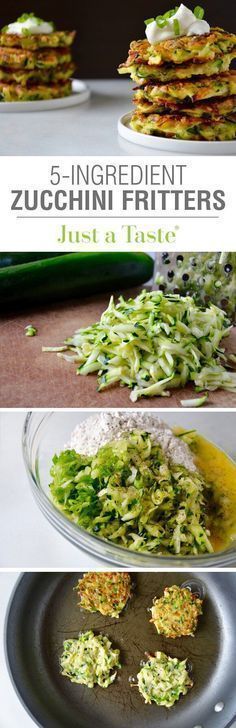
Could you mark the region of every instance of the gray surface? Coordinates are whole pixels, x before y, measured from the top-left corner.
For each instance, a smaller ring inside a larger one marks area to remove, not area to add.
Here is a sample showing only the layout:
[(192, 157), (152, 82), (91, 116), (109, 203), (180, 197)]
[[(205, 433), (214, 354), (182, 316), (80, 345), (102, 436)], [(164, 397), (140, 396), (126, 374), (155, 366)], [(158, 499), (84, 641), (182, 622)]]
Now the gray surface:
[[(6, 611), (9, 598), (19, 576), (19, 573), (0, 573), (0, 653), (1, 675), (0, 687), (1, 723), (0, 721), (1, 728), (12, 728), (16, 726), (19, 728), (34, 728), (36, 724), (26, 712), (18, 699), (10, 680), (5, 663), (3, 649), (3, 629)], [(231, 727), (236, 728), (236, 723)]]
[(134, 85), (128, 80), (118, 79), (116, 80), (107, 80), (87, 81), (92, 93), (90, 101), (75, 107), (51, 111), (16, 113), (0, 113), (0, 155), (9, 155), (114, 155), (157, 156), (157, 151), (153, 150), (127, 142), (117, 135), (117, 125), (119, 117), (132, 109), (132, 89)]
[[(196, 575), (205, 584), (206, 593), (203, 612), (194, 638), (171, 640), (157, 635), (150, 624), (147, 611), (155, 595), (161, 594), (165, 585), (182, 584), (183, 574), (137, 574), (134, 578), (135, 587), (133, 598), (118, 621), (99, 615), (92, 615), (78, 609), (78, 597), (74, 592), (79, 574), (25, 574), (18, 586), (8, 613), (6, 640), (7, 655), (12, 676), (20, 697), (39, 725), (46, 728), (88, 728), (96, 723), (97, 728), (152, 728), (156, 728), (157, 720), (160, 728), (196, 728), (196, 722), (204, 728), (227, 728), (235, 714), (234, 658), (235, 652), (234, 609), (236, 583), (234, 574), (204, 574), (200, 572)], [(108, 635), (114, 645), (121, 650), (122, 669), (113, 685), (106, 691), (96, 688), (91, 692), (82, 686), (73, 685), (58, 674), (58, 663), (64, 639), (78, 636), (78, 631), (91, 629)], [(129, 675), (136, 675), (146, 649), (149, 654), (158, 649), (180, 659), (188, 659), (192, 669), (194, 685), (192, 690), (169, 711), (155, 705), (145, 706), (137, 690), (130, 690)], [(215, 714), (214, 707), (221, 700), (225, 706), (222, 712)], [(185, 579), (191, 579), (191, 574), (185, 573)]]

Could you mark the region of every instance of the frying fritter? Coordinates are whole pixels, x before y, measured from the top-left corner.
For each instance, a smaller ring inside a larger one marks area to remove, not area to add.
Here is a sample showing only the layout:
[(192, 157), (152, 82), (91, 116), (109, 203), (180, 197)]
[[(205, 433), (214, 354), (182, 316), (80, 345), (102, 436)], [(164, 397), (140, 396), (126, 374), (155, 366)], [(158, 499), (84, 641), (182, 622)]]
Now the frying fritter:
[(184, 695), (193, 687), (193, 682), (188, 672), (187, 665), (187, 659), (183, 660), (176, 658), (172, 658), (164, 653), (158, 651), (151, 655), (146, 653), (148, 658), (147, 662), (143, 664), (137, 676), (137, 685), (140, 693), (144, 699), (146, 704), (156, 703), (159, 706), (163, 706), (170, 708)]
[[(181, 114), (205, 118), (210, 117), (214, 119), (231, 115), (236, 113), (236, 95), (217, 100), (199, 102), (193, 105), (186, 106), (186, 105), (181, 106)], [(140, 99), (137, 97), (135, 101), (138, 114), (151, 114), (155, 113), (162, 114), (173, 113), (175, 111), (179, 112), (180, 110), (179, 105), (172, 102), (164, 102), (154, 103)]]
[(202, 62), (213, 60), (224, 53), (229, 53), (235, 50), (236, 46), (236, 35), (225, 31), (219, 28), (214, 28), (207, 34), (196, 36), (181, 36), (174, 39), (170, 39), (160, 42), (155, 45), (150, 43), (146, 39), (131, 42), (128, 58), (127, 65), (137, 64), (145, 62), (152, 66), (155, 65), (159, 66), (165, 63), (183, 64), (192, 60)]
[(96, 572), (89, 572), (80, 579), (76, 588), (80, 596), (80, 607), (91, 612), (99, 612), (104, 615), (118, 618), (131, 596), (131, 579), (129, 573), (125, 572), (106, 572), (102, 573)]
[(75, 63), (69, 63), (52, 69), (48, 68), (29, 70), (9, 68), (10, 69), (0, 68), (0, 82), (7, 83), (11, 83), (13, 82), (22, 86), (29, 86), (33, 84), (56, 83), (67, 80), (72, 77), (75, 69)]
[(236, 94), (236, 71), (232, 70), (218, 76), (198, 78), (193, 81), (190, 80), (178, 81), (167, 84), (149, 84), (136, 92), (134, 99), (137, 102), (146, 100), (153, 103), (157, 103), (174, 102), (174, 107), (182, 104), (183, 102), (192, 104), (196, 102), (211, 98), (221, 97), (225, 97)]
[(42, 48), (54, 48), (71, 46), (74, 40), (77, 31), (56, 31), (51, 33), (34, 35), (29, 33), (20, 35), (3, 32), (0, 33), (0, 46), (3, 47), (19, 48), (31, 50), (36, 50)]
[(231, 63), (236, 57), (236, 49), (230, 53), (223, 54), (212, 60), (205, 62), (195, 62), (185, 63), (181, 65), (173, 64), (164, 64), (161, 66), (150, 65), (147, 63), (129, 63), (129, 58), (126, 63), (120, 65), (118, 69), (119, 74), (130, 74), (131, 79), (138, 85), (145, 85), (148, 80), (163, 82), (163, 83), (179, 79), (189, 79), (194, 76), (210, 76), (225, 72), (229, 69)]
[(30, 101), (53, 99), (64, 97), (70, 95), (72, 90), (71, 80), (63, 83), (46, 85), (41, 84), (37, 84), (27, 87), (12, 83), (8, 84), (0, 83), (0, 102)]
[(43, 50), (36, 52), (17, 48), (4, 48), (0, 47), (0, 67), (11, 68), (23, 68), (24, 70), (31, 69), (53, 68), (66, 63), (71, 63), (71, 54), (67, 48), (54, 49), (48, 50)]
[(228, 141), (236, 139), (236, 115), (232, 114), (229, 119), (226, 117), (218, 118), (217, 120), (205, 119), (198, 122), (197, 117), (179, 114), (170, 114), (166, 115), (154, 114), (145, 115), (135, 113), (131, 119), (130, 126), (133, 130), (144, 134), (185, 140), (208, 141)]
[(182, 588), (175, 585), (167, 588), (166, 586), (163, 597), (153, 599), (153, 606), (151, 610), (152, 616), (151, 622), (154, 623), (158, 633), (169, 638), (175, 638), (183, 636), (194, 636), (197, 628), (199, 616), (202, 614), (202, 607), (203, 601), (195, 595), (187, 588)]

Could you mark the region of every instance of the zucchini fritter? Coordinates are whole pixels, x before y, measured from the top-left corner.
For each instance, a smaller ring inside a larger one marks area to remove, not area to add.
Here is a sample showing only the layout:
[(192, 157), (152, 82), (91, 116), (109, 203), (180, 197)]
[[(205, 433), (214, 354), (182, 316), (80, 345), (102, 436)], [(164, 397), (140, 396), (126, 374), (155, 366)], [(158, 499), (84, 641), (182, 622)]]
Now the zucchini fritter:
[(131, 579), (129, 573), (125, 572), (106, 572), (102, 573), (96, 572), (89, 572), (80, 579), (76, 588), (80, 596), (80, 607), (91, 612), (99, 612), (104, 615), (118, 618), (131, 596)]
[(38, 83), (40, 84), (49, 83), (57, 83), (61, 81), (65, 81), (71, 78), (75, 69), (75, 63), (67, 63), (52, 69), (48, 68), (27, 70), (10, 68), (6, 69), (0, 66), (0, 82), (7, 83), (11, 83), (13, 82), (22, 86), (27, 86)]
[(152, 616), (151, 622), (154, 623), (158, 633), (166, 637), (175, 639), (182, 636), (194, 636), (197, 628), (199, 616), (202, 614), (202, 600), (197, 597), (187, 588), (182, 588), (175, 585), (167, 588), (166, 586), (163, 597), (153, 599), (153, 606), (151, 610)]
[(183, 102), (192, 104), (196, 102), (211, 98), (222, 97), (226, 97), (236, 94), (236, 71), (232, 70), (218, 76), (197, 78), (193, 81), (189, 80), (178, 81), (167, 84), (148, 84), (143, 88), (138, 90), (134, 97), (134, 101), (138, 101), (146, 100), (150, 102), (174, 102), (175, 105), (181, 105)]
[(46, 34), (37, 34), (37, 35), (29, 33), (20, 35), (3, 32), (0, 33), (0, 47), (6, 47), (19, 48), (31, 50), (36, 50), (42, 48), (54, 48), (71, 46), (75, 37), (76, 31), (56, 31)]
[(71, 52), (66, 48), (42, 50), (38, 52), (15, 48), (6, 48), (0, 47), (0, 67), (20, 68), (31, 69), (54, 68), (65, 63), (71, 63)]
[(57, 83), (48, 85), (38, 84), (27, 87), (12, 83), (8, 84), (0, 83), (0, 102), (30, 101), (54, 99), (64, 97), (70, 95), (72, 87), (71, 81)]
[[(188, 106), (184, 104), (181, 108), (181, 112), (182, 114), (196, 117), (217, 119), (220, 117), (228, 116), (236, 113), (236, 95), (225, 98), (199, 102)], [(151, 114), (155, 113), (162, 114), (166, 114), (176, 112), (180, 113), (180, 109), (179, 105), (172, 102), (165, 102), (153, 103), (141, 98), (136, 97), (135, 101), (138, 114)]]
[(77, 639), (68, 639), (63, 642), (63, 652), (60, 659), (61, 674), (69, 679), (73, 683), (85, 685), (89, 688), (93, 688), (97, 684), (102, 688), (106, 688), (113, 683), (117, 675), (117, 670), (122, 667), (119, 660), (120, 654), (119, 649), (113, 649), (111, 641), (106, 635), (99, 634), (95, 635), (91, 629), (86, 632), (80, 633)]
[(127, 61), (118, 67), (119, 74), (129, 73), (138, 86), (133, 100), (137, 108), (131, 119), (130, 126), (134, 131), (148, 135), (161, 136), (184, 140), (227, 141), (236, 139), (236, 116), (235, 109), (236, 87), (236, 71), (230, 69), (231, 62), (236, 56), (236, 34), (229, 33), (219, 28), (212, 28), (209, 33), (192, 36), (185, 35), (152, 44), (147, 39), (131, 42)]
[(183, 115), (180, 113), (164, 115), (158, 114), (152, 114), (146, 115), (137, 113), (132, 116), (130, 123), (131, 128), (137, 132), (149, 135), (160, 136), (184, 140), (209, 141), (228, 141), (236, 139), (236, 115), (233, 113), (229, 120), (226, 116), (215, 120), (210, 118), (199, 121), (193, 116)]
[(148, 40), (145, 39), (131, 42), (127, 64), (129, 65), (146, 62), (150, 65), (155, 65), (159, 66), (165, 63), (183, 64), (192, 60), (200, 62), (212, 61), (223, 53), (229, 53), (235, 50), (236, 46), (236, 35), (225, 31), (219, 28), (213, 28), (209, 34), (194, 36), (180, 36), (174, 39), (170, 39), (160, 42), (155, 45), (150, 44)]
[(236, 57), (236, 48), (230, 53), (223, 54), (212, 60), (204, 62), (195, 62), (185, 63), (181, 65), (173, 64), (164, 64), (160, 66), (151, 65), (147, 63), (138, 63), (127, 61), (119, 66), (118, 71), (121, 75), (129, 73), (132, 80), (138, 85), (145, 85), (148, 80), (154, 81), (155, 80), (163, 83), (179, 79), (189, 79), (196, 76), (210, 76), (225, 72), (229, 69), (231, 63)]
[(148, 655), (148, 661), (142, 667), (137, 676), (139, 692), (144, 698), (146, 704), (150, 704), (153, 702), (160, 706), (164, 706), (170, 708), (180, 699), (181, 695), (186, 695), (189, 689), (193, 687), (193, 682), (187, 670), (187, 659), (181, 661), (176, 658), (172, 658), (164, 653), (156, 651), (154, 655)]

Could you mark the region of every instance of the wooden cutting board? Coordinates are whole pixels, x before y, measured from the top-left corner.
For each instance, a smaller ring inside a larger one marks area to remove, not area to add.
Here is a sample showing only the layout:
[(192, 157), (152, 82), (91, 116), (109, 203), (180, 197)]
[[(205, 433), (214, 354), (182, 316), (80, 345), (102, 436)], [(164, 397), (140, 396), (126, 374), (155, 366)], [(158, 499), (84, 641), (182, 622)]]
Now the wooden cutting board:
[[(130, 393), (127, 387), (114, 386), (101, 393), (97, 392), (97, 379), (95, 374), (84, 377), (75, 375), (76, 365), (58, 358), (55, 353), (42, 353), (42, 346), (56, 346), (62, 344), (65, 338), (73, 334), (76, 329), (87, 326), (99, 319), (109, 300), (109, 294), (105, 293), (79, 301), (61, 302), (38, 307), (26, 312), (11, 313), (1, 318), (0, 327), (0, 407), (49, 408), (113, 408), (117, 407), (158, 408), (169, 408), (182, 407), (179, 400), (194, 397), (194, 388), (190, 385), (180, 390), (174, 390), (170, 397), (143, 398), (133, 405), (129, 398)], [(236, 406), (236, 395), (221, 390), (210, 394), (207, 406), (231, 408)], [(24, 327), (31, 322), (38, 330), (38, 335), (31, 338), (25, 336)], [(236, 352), (236, 327), (227, 341), (227, 349)], [(125, 292), (125, 296), (137, 294), (138, 290)]]

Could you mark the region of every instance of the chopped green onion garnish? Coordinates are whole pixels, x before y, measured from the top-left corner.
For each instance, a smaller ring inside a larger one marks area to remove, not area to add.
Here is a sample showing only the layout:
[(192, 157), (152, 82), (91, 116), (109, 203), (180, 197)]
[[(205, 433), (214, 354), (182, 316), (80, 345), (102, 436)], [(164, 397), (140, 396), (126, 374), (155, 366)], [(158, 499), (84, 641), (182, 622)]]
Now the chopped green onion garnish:
[(204, 9), (200, 6), (196, 6), (194, 9), (194, 14), (197, 19), (202, 20), (204, 17), (205, 13)]
[(162, 16), (157, 16), (155, 20), (156, 20), (156, 23), (159, 28), (163, 28), (163, 27), (167, 26), (168, 22), (167, 23), (167, 19), (166, 19)]
[(170, 10), (165, 13), (164, 13), (163, 17), (168, 19), (170, 18), (178, 11), (179, 7), (180, 6), (176, 6), (176, 7)]
[(147, 19), (144, 21), (145, 25), (149, 25), (150, 23), (154, 22), (155, 19), (154, 18), (150, 18), (148, 19)]
[(25, 22), (29, 19), (33, 19), (37, 24), (40, 24), (44, 22), (41, 18), (37, 17), (33, 12), (29, 13), (24, 13), (19, 17), (18, 17), (16, 22), (20, 23), (24, 23)]
[(174, 19), (173, 22), (174, 32), (176, 36), (180, 35), (180, 28), (179, 21), (176, 19)]
[(29, 337), (35, 336), (37, 334), (37, 330), (34, 326), (30, 324), (25, 327), (25, 335)]

